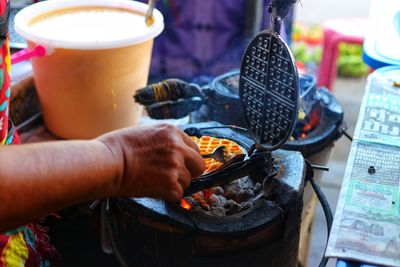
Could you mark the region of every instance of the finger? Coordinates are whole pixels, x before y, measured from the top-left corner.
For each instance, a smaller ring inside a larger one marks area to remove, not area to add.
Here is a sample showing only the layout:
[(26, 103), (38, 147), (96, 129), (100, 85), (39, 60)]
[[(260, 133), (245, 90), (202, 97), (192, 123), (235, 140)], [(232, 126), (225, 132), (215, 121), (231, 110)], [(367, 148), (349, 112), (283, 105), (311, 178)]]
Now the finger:
[(182, 188), (184, 189), (188, 187), (190, 185), (192, 178), (191, 174), (188, 169), (187, 169), (183, 166), (179, 172), (179, 174), (178, 181)]
[(184, 191), (182, 187), (179, 185), (173, 189), (168, 192), (165, 198), (165, 200), (169, 201), (170, 202), (174, 203), (180, 200), (183, 196)]
[(199, 149), (197, 145), (192, 139), (191, 137), (182, 131), (180, 130), (178, 130), (179, 133), (181, 137), (185, 144), (199, 153)]
[(179, 184), (178, 179), (178, 178), (180, 174), (181, 173), (176, 170), (171, 170), (167, 172), (163, 171), (160, 171), (159, 176), (159, 178), (154, 186), (152, 194), (154, 196), (157, 198), (165, 200), (171, 202), (173, 202), (180, 198), (183, 194), (183, 190), (181, 185)]
[(190, 173), (192, 178), (196, 178), (200, 176), (204, 171), (206, 166), (204, 160), (200, 154), (196, 151), (191, 148), (188, 148), (188, 149), (184, 151), (183, 155), (186, 168), (187, 168)]

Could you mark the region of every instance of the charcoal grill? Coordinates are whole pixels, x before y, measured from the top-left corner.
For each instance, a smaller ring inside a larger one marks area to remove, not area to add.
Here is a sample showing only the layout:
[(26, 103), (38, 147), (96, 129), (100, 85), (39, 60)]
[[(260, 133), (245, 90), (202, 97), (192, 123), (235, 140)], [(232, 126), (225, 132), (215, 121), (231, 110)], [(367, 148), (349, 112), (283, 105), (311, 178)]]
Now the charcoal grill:
[[(200, 211), (188, 211), (177, 204), (173, 204), (158, 200), (145, 198), (141, 199), (121, 198), (109, 200), (107, 204), (103, 204), (108, 234), (104, 241), (109, 240), (109, 249), (113, 251), (124, 266), (244, 266), (297, 266), (299, 231), (301, 218), (303, 189), (306, 172), (306, 165), (301, 153), (278, 150), (291, 135), (298, 115), (299, 103), (299, 84), (297, 71), (291, 53), (276, 31), (279, 27), (279, 19), (276, 15), (276, 11), (271, 5), (271, 30), (259, 32), (248, 46), (242, 60), (239, 83), (239, 94), (247, 129), (241, 129), (216, 123), (193, 124), (182, 127), (186, 134), (200, 136), (206, 135), (232, 140), (247, 150), (247, 154), (238, 161), (220, 168), (216, 171), (202, 176), (197, 180), (193, 180), (186, 193), (190, 194), (205, 188), (226, 183), (245, 175), (263, 182), (261, 193), (255, 196), (254, 206), (229, 216), (212, 216)], [(199, 95), (196, 86), (189, 85), (183, 94), (176, 91), (166, 82), (140, 90), (134, 99), (149, 106), (149, 111), (154, 111), (161, 116), (174, 114), (180, 115), (176, 107), (182, 104), (191, 110), (187, 103), (199, 103)], [(170, 98), (161, 99), (155, 92), (163, 87), (172, 93)], [(183, 100), (176, 95), (186, 95), (191, 99)], [(186, 87), (180, 81), (172, 81), (182, 88)]]
[[(272, 153), (276, 163), (279, 167), (279, 172), (264, 191), (269, 193), (264, 194), (252, 208), (230, 216), (211, 216), (200, 212), (184, 210), (179, 204), (173, 204), (149, 198), (135, 199), (120, 198), (111, 200), (108, 212), (110, 231), (114, 252), (122, 263), (127, 266), (243, 266), (244, 262), (248, 266), (296, 266), (297, 260), (300, 222), (302, 206), (302, 196), (306, 169), (303, 158), (299, 152), (292, 152), (281, 150), (277, 150)], [(255, 141), (246, 136), (232, 129), (218, 128), (224, 125), (213, 122), (183, 126), (183, 130), (191, 131), (196, 130), (198, 134), (234, 140), (246, 150), (250, 150)]]
[(265, 155), (259, 169), (253, 166), (249, 175), (263, 180), (263, 192), (255, 197), (255, 204), (250, 208), (229, 216), (211, 216), (200, 211), (188, 211), (179, 205), (153, 199), (135, 199), (121, 198), (112, 200), (106, 205), (109, 237), (112, 249), (123, 265), (134, 266), (241, 266), (297, 266), (299, 231), (301, 218), (303, 189), (306, 170), (302, 153), (279, 150), (292, 133), (298, 113), (299, 103), (297, 71), (289, 50), (277, 34), (271, 31), (265, 31), (259, 33), (250, 43), (243, 58), (239, 89), (240, 99), (248, 127), (246, 131), (234, 129), (216, 122), (183, 126), (183, 130), (190, 135), (200, 136), (205, 135), (233, 140), (248, 151), (248, 157), (239, 163), (238, 168), (229, 173), (224, 173), (229, 167), (223, 168), (209, 176), (193, 181), (187, 190), (192, 193), (202, 188), (204, 184), (213, 185), (217, 182), (227, 182), (241, 170), (240, 164), (252, 163), (252, 155)]

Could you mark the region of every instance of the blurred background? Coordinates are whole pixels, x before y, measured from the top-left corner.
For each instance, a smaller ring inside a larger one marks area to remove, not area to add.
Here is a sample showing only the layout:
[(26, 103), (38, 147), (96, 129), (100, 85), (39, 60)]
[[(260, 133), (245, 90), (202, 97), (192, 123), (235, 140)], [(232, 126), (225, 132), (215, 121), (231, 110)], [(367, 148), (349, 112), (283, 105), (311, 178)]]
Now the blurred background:
[[(369, 14), (369, 9), (371, 4), (371, 0), (355, 0), (351, 1), (343, 0), (301, 0), (300, 4), (297, 4), (294, 12), (293, 37), (292, 47), (297, 60), (301, 61), (313, 75), (317, 75), (318, 67), (322, 55), (323, 31), (323, 24), (332, 19), (355, 17), (362, 19), (367, 19)], [(363, 63), (362, 56), (362, 45), (346, 44), (344, 43), (339, 46), (339, 57), (337, 65), (337, 70), (338, 76), (332, 84), (332, 91), (344, 108), (345, 120), (349, 128), (349, 133), (352, 135), (354, 131), (363, 94), (366, 83), (366, 78), (369, 68)], [(322, 186), (334, 212), (336, 206), (348, 156), (350, 145), (349, 139), (341, 138), (335, 145), (333, 157), (329, 163), (330, 172), (324, 174), (322, 178)], [(314, 222), (308, 266), (318, 266), (319, 261), (324, 250), (326, 235), (326, 226), (322, 208), (318, 205)], [(335, 260), (330, 260), (328, 266), (335, 266)]]

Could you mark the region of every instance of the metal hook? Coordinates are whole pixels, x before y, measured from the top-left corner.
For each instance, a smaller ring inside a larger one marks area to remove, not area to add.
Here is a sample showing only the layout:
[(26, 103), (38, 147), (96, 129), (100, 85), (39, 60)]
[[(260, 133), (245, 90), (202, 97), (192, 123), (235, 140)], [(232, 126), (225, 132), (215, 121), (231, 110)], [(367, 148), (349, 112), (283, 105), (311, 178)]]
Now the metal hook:
[(273, 4), (271, 4), (268, 9), (268, 11), (270, 14), (270, 19), (269, 30), (275, 33), (279, 34), (280, 32), (281, 27), (282, 23), (282, 19), (279, 17), (277, 9), (277, 6)]

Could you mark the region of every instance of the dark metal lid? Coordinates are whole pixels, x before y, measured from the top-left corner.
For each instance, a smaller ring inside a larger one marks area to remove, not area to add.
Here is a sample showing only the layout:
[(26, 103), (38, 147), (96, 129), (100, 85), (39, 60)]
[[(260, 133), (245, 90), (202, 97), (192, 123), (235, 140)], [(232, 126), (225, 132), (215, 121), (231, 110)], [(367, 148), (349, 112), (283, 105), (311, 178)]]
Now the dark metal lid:
[(241, 65), (239, 87), (239, 93), (248, 126), (248, 130), (249, 134), (254, 141), (265, 149), (270, 150), (274, 150), (280, 147), (291, 135), (298, 115), (299, 105), (299, 85), (297, 69), (294, 63), (293, 57), (288, 47), (279, 35), (270, 30), (261, 32), (252, 39), (245, 52)]

